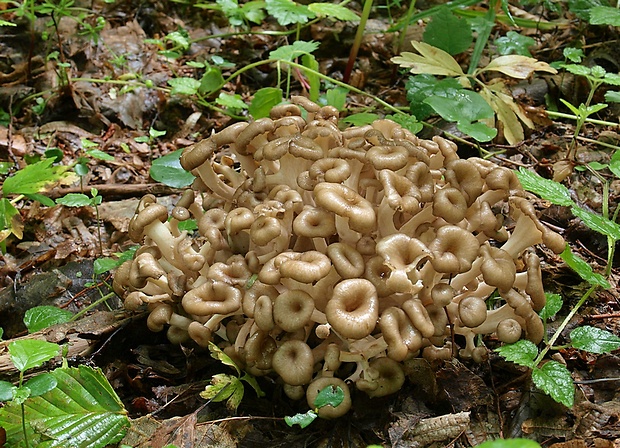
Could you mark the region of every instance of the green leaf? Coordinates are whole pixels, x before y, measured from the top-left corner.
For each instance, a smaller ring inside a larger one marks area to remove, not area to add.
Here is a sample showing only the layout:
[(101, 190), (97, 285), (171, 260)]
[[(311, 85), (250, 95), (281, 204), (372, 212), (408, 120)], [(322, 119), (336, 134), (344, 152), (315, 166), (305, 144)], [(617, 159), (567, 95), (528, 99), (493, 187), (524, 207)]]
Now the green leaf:
[(59, 204), (70, 207), (81, 207), (91, 205), (91, 198), (84, 194), (78, 193), (70, 193), (60, 198), (56, 199), (56, 203)]
[(192, 232), (198, 229), (198, 225), (195, 219), (186, 219), (188, 220), (178, 222), (177, 226), (180, 231), (183, 231)]
[(585, 56), (583, 50), (581, 49), (576, 48), (572, 47), (567, 47), (563, 49), (563, 54), (566, 59), (571, 61), (572, 62), (576, 63), (580, 63), (583, 57)]
[(284, 419), (286, 424), (290, 427), (296, 424), (300, 426), (303, 429), (310, 425), (318, 416), (318, 414), (312, 410), (310, 410), (307, 412), (302, 414), (300, 413), (293, 416), (285, 416)]
[(465, 20), (454, 15), (448, 7), (443, 7), (433, 17), (426, 27), (423, 36), (424, 42), (433, 46), (439, 48), (452, 55), (464, 52), (470, 47), (473, 41), (473, 34), (470, 26)]
[(550, 396), (556, 401), (563, 404), (568, 407), (572, 407), (574, 400), (574, 389), (572, 377), (566, 366), (555, 361), (548, 361), (541, 368), (535, 367), (532, 371), (532, 379), (535, 385)]
[(2, 241), (8, 237), (11, 233), (21, 239), (23, 235), (23, 225), (19, 211), (15, 208), (7, 198), (0, 198), (0, 241)]
[(112, 156), (113, 155), (108, 154), (103, 151), (96, 149), (86, 151), (87, 155), (96, 159), (107, 161), (112, 161), (116, 159)]
[(200, 81), (199, 92), (204, 95), (208, 95), (218, 90), (224, 83), (224, 79), (220, 69), (216, 67), (209, 67), (205, 72), (202, 77)]
[(589, 21), (590, 17), (590, 12), (594, 7), (603, 5), (608, 6), (607, 0), (568, 0), (569, 10), (574, 14), (581, 19)]
[(343, 110), (345, 108), (347, 93), (348, 95), (348, 90), (343, 87), (335, 87), (335, 88), (327, 90), (325, 96), (328, 105), (332, 106), (339, 110)]
[(585, 261), (577, 255), (573, 253), (567, 243), (567, 246), (560, 256), (570, 268), (574, 270), (582, 279), (588, 282), (592, 285), (596, 285), (608, 289), (612, 287), (607, 280), (600, 274), (594, 273), (591, 266)]
[(521, 167), (519, 170), (515, 172), (521, 184), (525, 190), (532, 192), (544, 199), (554, 204), (564, 206), (573, 206), (574, 204), (570, 196), (569, 190), (563, 185), (555, 181), (543, 178), (534, 172)]
[(528, 340), (521, 340), (511, 344), (507, 344), (494, 350), (507, 360), (516, 363), (516, 364), (532, 368), (534, 367), (534, 361), (538, 354), (538, 350), (535, 344)]
[(597, 354), (602, 354), (611, 352), (620, 348), (620, 338), (608, 331), (596, 327), (588, 326), (582, 326), (575, 329), (570, 333), (570, 337), (572, 346), (578, 349)]
[(477, 448), (541, 448), (540, 444), (532, 440), (520, 438), (515, 438), (513, 439), (506, 439), (488, 440), (477, 446)]
[(24, 372), (32, 368), (38, 367), (47, 361), (57, 356), (59, 352), (60, 347), (56, 344), (37, 339), (29, 339), (27, 340), (20, 340), (14, 341), (9, 344), (9, 353), (12, 361), (15, 366), (20, 372)]
[(589, 77), (591, 74), (591, 69), (588, 67), (578, 64), (580, 65), (574, 64), (563, 64), (562, 67), (563, 68), (569, 72), (576, 75)]
[(265, 3), (267, 12), (275, 18), (281, 26), (286, 26), (292, 24), (305, 24), (311, 19), (315, 18), (315, 14), (305, 5), (298, 4), (291, 0), (266, 0)]
[(544, 307), (540, 310), (539, 315), (543, 321), (544, 321), (556, 315), (560, 310), (562, 308), (563, 302), (562, 298), (559, 294), (545, 293), (546, 299), (546, 303)]
[(505, 34), (507, 35), (494, 40), (499, 53), (502, 55), (516, 54), (531, 57), (532, 55), (528, 49), (536, 44), (535, 39), (521, 34), (514, 31), (510, 31)]
[(12, 384), (12, 383), (5, 381), (0, 381), (0, 402), (5, 402), (13, 399), (17, 387)]
[(393, 121), (401, 125), (403, 128), (407, 129), (414, 134), (416, 134), (421, 131), (423, 127), (422, 123), (417, 120), (415, 116), (407, 114), (394, 114), (392, 115), (386, 115), (385, 118)]
[[(113, 254), (118, 258), (104, 257), (106, 258), (99, 258), (94, 261), (94, 271), (95, 275), (100, 275), (115, 268), (119, 266), (124, 262), (128, 260), (132, 259), (139, 246), (134, 246), (121, 253), (117, 253)], [(187, 220), (190, 221), (196, 221), (194, 220)]]
[(337, 4), (327, 3), (312, 3), (308, 5), (308, 9), (312, 12), (318, 17), (331, 17), (343, 21), (353, 21), (355, 22), (360, 20), (360, 18), (356, 13), (349, 9), (343, 6)]
[(211, 385), (206, 386), (205, 390), (199, 394), (204, 399), (216, 402), (221, 402), (226, 400), (226, 405), (229, 410), (234, 413), (237, 409), (242, 400), (244, 393), (244, 389), (243, 385), (238, 377), (232, 375), (222, 374), (217, 374), (212, 377)]
[[(129, 425), (127, 414), (120, 400), (101, 371), (83, 365), (76, 368), (68, 368), (56, 369), (51, 373), (58, 383), (56, 387), (41, 396), (27, 399), (24, 404), (26, 431), (30, 446), (45, 447), (58, 447), (79, 446), (93, 448), (102, 448), (120, 441)], [(22, 446), (23, 442), (21, 406), (11, 403), (0, 410), (0, 425), (6, 429), (7, 437), (16, 446)]]
[(50, 391), (57, 386), (58, 383), (56, 379), (52, 374), (48, 373), (42, 373), (32, 378), (25, 383), (25, 386), (30, 389), (30, 397), (34, 397), (42, 395)]
[(258, 397), (264, 397), (266, 394), (262, 390), (255, 377), (249, 374), (245, 373), (240, 379), (248, 384), (253, 388), (255, 392)]
[(287, 61), (291, 61), (305, 54), (309, 54), (315, 51), (319, 46), (319, 42), (309, 41), (295, 41), (292, 45), (288, 45), (277, 48), (279, 49), (274, 50), (269, 53), (269, 59), (278, 59)]
[(218, 346), (211, 342), (209, 344), (209, 348), (212, 358), (217, 359), (225, 365), (232, 367), (236, 370), (238, 376), (242, 375), (241, 374), (241, 370), (232, 359), (221, 350)]
[(172, 87), (170, 94), (173, 95), (177, 94), (182, 95), (192, 95), (197, 94), (201, 86), (201, 82), (193, 78), (185, 77), (179, 78), (173, 78), (168, 80), (168, 84)]
[(612, 156), (610, 160), (609, 167), (610, 170), (615, 176), (620, 178), (620, 150), (616, 150)]
[(319, 70), (319, 64), (314, 55), (310, 54), (304, 54), (301, 58), (303, 66), (311, 70), (304, 71), (307, 80), (310, 87), (308, 88), (309, 97), (312, 101), (316, 102), (319, 98), (320, 86), (321, 86), (320, 79), (318, 74)]
[(614, 7), (604, 6), (596, 6), (590, 10), (590, 24), (595, 25), (608, 25), (616, 27), (620, 27), (620, 10)]
[(181, 31), (174, 31), (168, 34), (164, 38), (164, 40), (167, 40), (181, 47), (185, 50), (189, 48), (190, 44), (188, 33), (183, 30)]
[(265, 1), (250, 1), (242, 5), (241, 12), (244, 18), (250, 22), (260, 25), (264, 21), (266, 14), (263, 9), (265, 5)]
[(48, 186), (61, 180), (68, 175), (66, 166), (52, 166), (54, 159), (45, 159), (36, 163), (26, 166), (18, 171), (12, 176), (5, 179), (2, 188), (4, 195), (17, 194), (32, 194), (39, 193), (45, 190)]
[(604, 83), (609, 85), (620, 86), (620, 76), (619, 74), (611, 73), (606, 73), (603, 79)]
[(358, 113), (350, 115), (340, 120), (345, 123), (350, 124), (354, 126), (361, 126), (365, 125), (370, 124), (379, 119), (379, 115), (374, 113), (366, 112), (361, 112), (363, 113)]
[(243, 109), (247, 109), (248, 107), (242, 99), (240, 94), (232, 94), (221, 92), (216, 100), (216, 103), (231, 110), (235, 111)]
[(280, 88), (268, 87), (257, 90), (249, 106), (248, 110), (254, 119), (260, 119), (258, 118), (268, 117), (272, 108), (282, 102), (282, 91)]
[(27, 310), (23, 319), (25, 324), (30, 334), (57, 324), (68, 322), (73, 316), (73, 315), (70, 311), (53, 306), (37, 306)]
[(150, 127), (148, 132), (149, 136), (151, 139), (155, 139), (157, 138), (165, 135), (167, 131), (163, 130), (158, 130), (152, 127)]
[(431, 106), (423, 102), (425, 98), (435, 95), (449, 97), (457, 90), (463, 89), (462, 87), (454, 78), (447, 78), (440, 81), (432, 75), (426, 74), (419, 74), (421, 75), (410, 76), (405, 86), (407, 100), (410, 104), (410, 112), (419, 120), (424, 120), (433, 114), (434, 112)]
[(46, 206), (51, 207), (55, 206), (57, 204), (53, 200), (48, 197), (41, 194), (36, 193), (34, 194), (26, 194), (25, 196), (34, 201), (40, 202), (41, 204)]
[(485, 123), (479, 122), (474, 123), (457, 123), (457, 128), (462, 132), (470, 136), (476, 140), (480, 142), (486, 142), (492, 140), (497, 134), (497, 129), (489, 127)]
[(343, 402), (344, 398), (344, 392), (342, 388), (338, 386), (329, 385), (320, 391), (317, 395), (314, 402), (314, 406), (317, 408), (321, 408), (325, 406), (331, 406), (335, 408)]
[(423, 100), (428, 104), (445, 120), (461, 123), (471, 123), (483, 119), (494, 117), (494, 111), (484, 99), (478, 93), (468, 90), (463, 89), (455, 91), (451, 97), (444, 97), (435, 95)]
[(192, 174), (183, 169), (180, 163), (180, 159), (183, 149), (180, 149), (157, 159), (153, 161), (150, 171), (150, 176), (155, 180), (171, 187), (178, 188), (182, 188), (192, 184), (195, 178)]
[(572, 213), (583, 221), (589, 228), (613, 239), (616, 241), (620, 240), (620, 225), (599, 215), (574, 205), (571, 209)]
[(609, 91), (605, 93), (605, 100), (608, 102), (612, 102), (619, 103), (620, 101), (620, 92), (616, 91)]

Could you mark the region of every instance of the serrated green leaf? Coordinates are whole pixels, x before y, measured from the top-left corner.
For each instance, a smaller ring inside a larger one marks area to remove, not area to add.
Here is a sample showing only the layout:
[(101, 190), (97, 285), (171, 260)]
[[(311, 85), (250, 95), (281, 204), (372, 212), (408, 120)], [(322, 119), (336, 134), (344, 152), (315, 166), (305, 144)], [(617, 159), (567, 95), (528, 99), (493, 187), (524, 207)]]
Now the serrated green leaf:
[(344, 393), (343, 389), (339, 386), (334, 387), (333, 385), (329, 385), (321, 390), (317, 395), (314, 402), (314, 406), (319, 409), (325, 406), (331, 406), (335, 408), (343, 402), (344, 398)]
[(155, 180), (171, 187), (178, 188), (182, 188), (192, 184), (195, 178), (192, 174), (183, 169), (180, 163), (180, 157), (184, 149), (181, 149), (154, 160), (150, 169), (150, 176)]
[(25, 383), (25, 387), (30, 388), (30, 397), (36, 397), (44, 394), (50, 391), (57, 386), (58, 383), (55, 377), (50, 373), (42, 373), (30, 379)]
[(477, 446), (477, 448), (541, 448), (540, 444), (532, 440), (520, 438), (515, 438), (513, 439), (506, 439), (488, 440)]
[(0, 402), (5, 402), (13, 399), (17, 387), (12, 384), (12, 383), (5, 381), (0, 381)]
[(422, 123), (417, 120), (415, 116), (407, 114), (394, 114), (392, 115), (386, 115), (385, 118), (393, 121), (397, 123), (414, 134), (416, 134), (421, 131), (423, 127)]
[(311, 19), (315, 18), (315, 14), (305, 5), (298, 4), (291, 0), (266, 0), (265, 3), (267, 12), (275, 18), (281, 26), (286, 26), (292, 24), (302, 24), (306, 23)]
[(465, 51), (470, 47), (473, 42), (473, 34), (470, 26), (467, 21), (454, 15), (449, 8), (444, 6), (435, 14), (427, 25), (424, 32), (423, 37), (424, 42), (433, 46), (439, 48), (452, 55), (456, 55)]
[(67, 167), (61, 166), (52, 166), (54, 159), (45, 159), (30, 165), (28, 165), (18, 171), (12, 176), (5, 179), (2, 188), (4, 195), (17, 194), (33, 194), (45, 191), (47, 187), (61, 180), (67, 176)]
[(269, 59), (277, 59), (287, 61), (291, 61), (305, 54), (309, 54), (315, 51), (319, 47), (319, 43), (314, 41), (295, 41), (292, 45), (288, 45), (277, 48), (279, 49), (274, 50), (269, 53)]
[(38, 339), (29, 339), (27, 340), (20, 340), (14, 341), (9, 344), (9, 353), (12, 361), (15, 366), (20, 372), (24, 372), (32, 368), (38, 367), (47, 361), (58, 355), (59, 351), (59, 345)]
[(243, 4), (241, 8), (241, 12), (244, 18), (250, 22), (260, 25), (264, 20), (266, 18), (266, 14), (264, 10), (265, 2), (263, 1), (250, 1)]
[(221, 92), (216, 100), (216, 103), (222, 106), (234, 111), (243, 109), (247, 109), (248, 107), (242, 99), (240, 94), (232, 94)]
[(576, 48), (572, 47), (568, 47), (564, 48), (563, 53), (564, 57), (572, 62), (576, 63), (580, 63), (583, 57), (585, 56), (583, 50), (581, 49)]
[(563, 185), (555, 181), (543, 178), (534, 172), (521, 167), (516, 173), (519, 180), (524, 189), (534, 193), (540, 197), (556, 205), (569, 206), (575, 205), (572, 199), (571, 199), (569, 190)]
[(68, 322), (73, 316), (73, 315), (70, 311), (53, 306), (37, 306), (26, 311), (23, 320), (30, 334), (57, 324)]
[(585, 261), (577, 255), (573, 253), (568, 245), (567, 246), (560, 256), (566, 263), (573, 270), (584, 280), (588, 282), (592, 285), (596, 285), (608, 289), (612, 287), (607, 280), (600, 274), (594, 273), (591, 266)]
[(121, 264), (120, 260), (112, 258), (107, 257), (105, 258), (99, 258), (94, 261), (94, 271), (95, 275), (100, 275), (111, 270), (116, 268)]
[(581, 76), (590, 76), (591, 74), (591, 69), (588, 67), (582, 65), (576, 64), (563, 64), (562, 67), (563, 68), (569, 72), (576, 75)]
[(559, 312), (562, 307), (563, 303), (563, 299), (559, 294), (545, 293), (546, 299), (546, 303), (544, 307), (540, 310), (539, 315), (543, 321), (544, 321), (554, 316)]
[(327, 3), (312, 3), (308, 5), (308, 9), (312, 12), (318, 17), (331, 17), (343, 21), (351, 21), (355, 22), (360, 20), (360, 17), (353, 11), (343, 6), (337, 4)]
[(510, 361), (520, 365), (532, 368), (534, 365), (533, 363), (538, 354), (538, 350), (535, 344), (528, 340), (520, 340), (515, 343), (504, 345), (494, 350), (497, 352), (508, 361)]
[(610, 352), (620, 348), (620, 338), (608, 331), (596, 327), (588, 326), (582, 326), (575, 329), (570, 333), (570, 337), (572, 346), (578, 349), (593, 353), (601, 354)]
[(495, 40), (496, 45), (499, 53), (502, 55), (516, 54), (531, 57), (532, 55), (528, 49), (536, 44), (535, 39), (521, 34), (514, 31), (509, 31), (503, 36)]
[(325, 97), (327, 104), (334, 107), (339, 110), (343, 110), (345, 108), (347, 93), (348, 95), (348, 90), (343, 87), (335, 87), (337, 88), (330, 89), (326, 91)]
[[(57, 386), (41, 396), (28, 398), (24, 404), (27, 435), (31, 446), (44, 447), (56, 447), (81, 446), (92, 448), (102, 448), (121, 440), (129, 424), (126, 412), (121, 402), (100, 369), (94, 369), (83, 365), (76, 368), (57, 369), (50, 373), (57, 381)], [(21, 406), (11, 403), (0, 410), (0, 425), (6, 429), (8, 439), (15, 446), (20, 446), (23, 442)]]
[(532, 371), (532, 380), (537, 387), (552, 397), (556, 401), (563, 404), (568, 407), (572, 407), (574, 402), (574, 387), (571, 375), (566, 366), (555, 361), (548, 361), (541, 368), (535, 367)]
[(185, 77), (178, 78), (173, 78), (168, 80), (168, 84), (172, 87), (170, 94), (173, 95), (192, 95), (197, 94), (199, 90), (201, 85), (200, 81), (193, 78)]
[(297, 414), (293, 416), (286, 416), (284, 419), (286, 424), (290, 427), (296, 424), (300, 426), (303, 429), (310, 425), (318, 416), (318, 414), (312, 410), (309, 410), (308, 412), (301, 414)]
[(81, 207), (91, 205), (91, 198), (84, 194), (78, 193), (70, 193), (60, 198), (56, 199), (56, 203), (62, 205), (70, 207)]
[(620, 92), (616, 91), (609, 91), (605, 93), (605, 100), (608, 102), (620, 103)]
[(617, 241), (620, 240), (620, 225), (612, 221), (594, 213), (577, 206), (573, 206), (571, 209), (572, 213), (583, 221), (589, 228), (606, 236), (608, 236)]
[(225, 365), (232, 367), (236, 370), (238, 376), (242, 375), (241, 374), (241, 370), (232, 359), (221, 350), (218, 346), (211, 342), (210, 341), (209, 346), (210, 353), (212, 358), (217, 359)]
[(374, 113), (366, 112), (361, 112), (363, 113), (358, 113), (350, 115), (340, 120), (345, 123), (350, 124), (354, 126), (361, 126), (365, 125), (370, 124), (379, 119), (379, 115)]
[(608, 25), (618, 27), (620, 26), (620, 10), (614, 7), (606, 6), (596, 6), (590, 10), (590, 24), (597, 25)]
[(165, 36), (164, 39), (172, 42), (181, 47), (185, 50), (189, 48), (190, 44), (187, 33), (182, 31), (173, 31)]
[(606, 73), (603, 79), (604, 83), (609, 85), (620, 86), (620, 76), (619, 74), (611, 73)]
[(249, 106), (248, 111), (254, 119), (257, 119), (269, 116), (271, 109), (282, 102), (282, 92), (281, 88), (268, 87), (257, 90)]

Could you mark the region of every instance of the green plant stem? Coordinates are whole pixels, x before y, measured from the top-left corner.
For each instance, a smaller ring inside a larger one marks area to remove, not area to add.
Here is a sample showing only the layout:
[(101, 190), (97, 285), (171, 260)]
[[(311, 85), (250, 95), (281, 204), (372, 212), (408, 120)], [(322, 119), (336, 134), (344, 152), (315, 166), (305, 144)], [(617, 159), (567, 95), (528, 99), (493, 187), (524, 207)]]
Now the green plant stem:
[(477, 68), (484, 49), (486, 46), (492, 30), (495, 24), (497, 0), (490, 0), (489, 8), (483, 19), (483, 23), (479, 30), (468, 70), (468, 75), (473, 75)]
[[(578, 120), (578, 117), (574, 115), (553, 111), (547, 111), (547, 115), (551, 117), (563, 118), (575, 120)], [(612, 126), (616, 127), (620, 126), (620, 123), (617, 123), (589, 118), (585, 118), (585, 122), (606, 126)]]
[(538, 365), (544, 358), (547, 353), (551, 348), (555, 342), (560, 336), (563, 331), (579, 309), (596, 289), (599, 285), (592, 285), (581, 298), (578, 302), (565, 318), (555, 332), (546, 345), (541, 351), (536, 358), (533, 363), (534, 365)]
[(406, 25), (399, 35), (398, 43), (397, 48), (397, 52), (399, 55), (402, 51), (404, 40), (406, 36), (406, 32), (410, 23), (411, 23), (411, 18), (415, 9), (416, 0), (411, 0), (407, 13), (404, 19)]
[(69, 321), (75, 321), (81, 317), (89, 311), (97, 306), (102, 303), (113, 297), (116, 294), (112, 292), (103, 296), (91, 304), (81, 310), (70, 318)]
[(599, 140), (592, 139), (585, 137), (581, 136), (576, 137), (578, 140), (586, 142), (595, 144), (603, 147), (612, 149), (616, 150), (620, 150), (620, 146), (598, 141)]
[(372, 8), (373, 0), (365, 0), (359, 25), (358, 26), (354, 42), (352, 46), (346, 68), (343, 77), (343, 81), (348, 84), (350, 78), (364, 34), (366, 24), (370, 14)]
[(22, 423), (22, 429), (24, 437), (24, 441), (26, 448), (29, 448), (29, 443), (26, 428), (25, 408), (24, 403), (20, 404), (21, 409), (21, 413), (22, 419), (21, 417)]

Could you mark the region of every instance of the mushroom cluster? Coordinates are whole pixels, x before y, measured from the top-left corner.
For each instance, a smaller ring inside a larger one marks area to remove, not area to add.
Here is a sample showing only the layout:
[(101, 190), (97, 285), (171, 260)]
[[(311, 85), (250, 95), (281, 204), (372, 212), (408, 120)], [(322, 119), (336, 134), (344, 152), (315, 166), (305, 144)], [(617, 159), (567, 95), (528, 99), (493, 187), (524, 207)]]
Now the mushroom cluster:
[[(292, 103), (275, 107), (269, 118), (234, 124), (185, 149), (180, 163), (197, 177), (192, 190), (187, 190), (170, 213), (149, 194), (142, 199), (128, 231), (133, 241), (144, 243), (133, 259), (120, 266), (113, 284), (129, 309), (147, 306), (149, 329), (166, 332), (172, 342), (192, 341), (203, 347), (214, 341), (245, 370), (255, 375), (270, 375), (283, 383), (286, 394), (295, 400), (305, 396), (312, 408), (317, 392), (329, 385), (342, 387), (346, 397), (341, 406), (320, 408), (320, 414), (327, 418), (343, 415), (350, 407), (349, 387), (353, 385), (373, 398), (398, 391), (404, 382), (402, 361), (414, 356), (443, 360), (455, 356), (484, 360), (486, 350), (477, 335), (495, 334), (500, 341), (510, 343), (524, 337), (537, 344), (543, 337), (543, 325), (537, 313), (545, 304), (539, 259), (531, 247), (540, 243), (559, 254), (565, 247), (564, 239), (540, 222), (513, 172), (481, 158), (459, 159), (455, 144), (439, 137), (424, 141), (390, 120), (339, 130), (337, 109), (319, 106), (302, 97), (292, 97)], [(180, 222), (193, 217), (199, 225), (196, 236), (180, 229)], [(491, 307), (486, 300), (497, 291), (498, 298)], [(510, 221), (510, 233), (503, 221)]]

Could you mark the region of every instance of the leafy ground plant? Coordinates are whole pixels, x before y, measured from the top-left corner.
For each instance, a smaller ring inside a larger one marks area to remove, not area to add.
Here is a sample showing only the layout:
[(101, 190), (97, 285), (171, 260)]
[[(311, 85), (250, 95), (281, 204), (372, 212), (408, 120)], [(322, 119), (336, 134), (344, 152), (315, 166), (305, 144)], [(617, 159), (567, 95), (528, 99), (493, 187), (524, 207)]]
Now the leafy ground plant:
[(127, 414), (120, 400), (103, 374), (101, 370), (82, 365), (77, 368), (61, 367), (47, 373), (41, 373), (24, 382), (24, 375), (26, 371), (39, 367), (45, 362), (57, 356), (60, 348), (57, 344), (35, 339), (16, 340), (9, 344), (9, 352), (11, 360), (19, 372), (19, 381), (17, 386), (5, 381), (0, 382), (0, 399), (6, 403), (0, 411), (0, 426), (6, 430), (8, 447), (26, 446), (47, 447), (62, 447), (77, 446), (102, 447), (121, 440), (129, 424)]
[[(597, 288), (602, 287), (607, 289), (612, 287), (603, 275), (594, 272), (589, 264), (572, 252), (568, 245), (561, 256), (565, 263), (590, 284), (589, 288), (561, 323), (553, 335), (540, 352), (533, 342), (524, 340), (502, 346), (495, 351), (508, 360), (532, 369), (532, 379), (535, 385), (558, 402), (572, 408), (574, 401), (574, 388), (571, 374), (565, 365), (556, 361), (544, 359), (549, 350), (570, 347), (596, 354), (609, 353), (620, 348), (620, 338), (605, 330), (590, 326), (579, 326), (570, 332), (568, 345), (558, 347), (554, 345), (574, 316)], [(574, 203), (567, 188), (556, 182), (545, 179), (530, 171), (522, 169), (518, 173), (519, 179), (526, 190), (532, 191), (554, 204), (571, 207), (571, 211), (592, 229), (607, 236), (612, 248), (620, 238), (620, 226), (613, 221), (584, 209)], [(540, 315), (544, 321), (554, 316), (562, 308), (562, 300), (560, 296), (547, 294), (547, 305), (541, 310)], [(612, 258), (614, 252), (609, 250)], [(611, 263), (611, 258), (607, 261)]]

